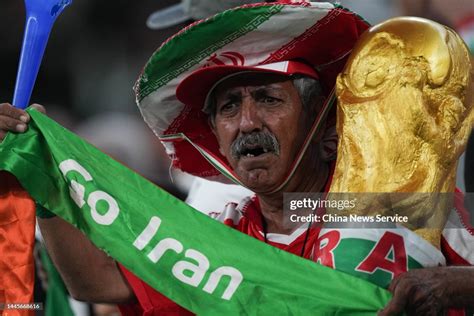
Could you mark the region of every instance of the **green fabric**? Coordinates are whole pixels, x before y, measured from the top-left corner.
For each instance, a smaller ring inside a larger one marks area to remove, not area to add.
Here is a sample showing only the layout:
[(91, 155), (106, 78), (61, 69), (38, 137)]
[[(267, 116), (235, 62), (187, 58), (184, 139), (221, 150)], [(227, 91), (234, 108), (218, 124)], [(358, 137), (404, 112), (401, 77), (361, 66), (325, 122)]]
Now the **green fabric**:
[[(32, 121), (26, 134), (9, 134), (0, 146), (0, 169), (12, 172), (37, 202), (83, 231), (92, 242), (154, 288), (182, 306), (198, 314), (207, 315), (275, 315), (279, 314), (298, 315), (375, 315), (377, 311), (383, 308), (390, 298), (389, 292), (366, 281), (312, 262), (270, 246), (215, 221), (185, 204), (110, 158), (40, 113), (30, 109)], [(151, 224), (157, 224), (146, 237), (142, 232)], [(69, 186), (74, 187), (72, 200)], [(159, 250), (174, 248), (163, 253)]]
[(36, 216), (40, 218), (45, 219), (56, 217), (56, 215), (43, 207), (41, 205), (37, 204), (36, 207)]
[(45, 310), (45, 316), (55, 316), (59, 315), (64, 316), (75, 316), (70, 306), (68, 292), (63, 282), (61, 277), (55, 267), (45, 249), (41, 247), (40, 252), (41, 260), (48, 277), (48, 286), (46, 295)]

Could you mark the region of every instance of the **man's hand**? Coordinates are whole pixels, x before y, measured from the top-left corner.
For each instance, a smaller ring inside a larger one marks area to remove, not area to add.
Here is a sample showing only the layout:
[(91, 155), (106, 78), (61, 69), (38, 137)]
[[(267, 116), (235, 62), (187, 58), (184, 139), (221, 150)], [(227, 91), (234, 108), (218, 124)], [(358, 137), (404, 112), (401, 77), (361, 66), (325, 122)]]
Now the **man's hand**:
[[(30, 120), (29, 114), (25, 111), (14, 107), (8, 103), (0, 103), (0, 142), (5, 138), (7, 132), (11, 131), (12, 132), (22, 133), (27, 130), (27, 126)], [(38, 104), (34, 104), (30, 107), (32, 107), (43, 113), (46, 113), (45, 108)]]
[(404, 312), (410, 315), (442, 315), (444, 311), (450, 308), (466, 308), (474, 306), (474, 268), (470, 267), (437, 267), (435, 268), (429, 268), (412, 270), (397, 277), (393, 280), (389, 288), (393, 295), (392, 299), (388, 304), (378, 315), (383, 316), (399, 315)]

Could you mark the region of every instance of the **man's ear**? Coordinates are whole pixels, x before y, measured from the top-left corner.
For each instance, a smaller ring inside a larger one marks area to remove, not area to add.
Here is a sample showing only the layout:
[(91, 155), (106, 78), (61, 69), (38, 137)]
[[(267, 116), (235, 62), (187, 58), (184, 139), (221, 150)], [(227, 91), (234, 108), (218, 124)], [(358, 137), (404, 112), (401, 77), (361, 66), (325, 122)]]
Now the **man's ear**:
[(219, 142), (219, 139), (216, 131), (215, 124), (211, 116), (209, 115), (207, 119), (208, 126), (212, 129), (211, 130), (218, 140)]
[(223, 151), (221, 146), (220, 145), (220, 140), (215, 128), (215, 125), (211, 117), (209, 115), (208, 120), (208, 124), (211, 129), (212, 132), (215, 136), (217, 140), (219, 147), (219, 152), (225, 157), (224, 151)]

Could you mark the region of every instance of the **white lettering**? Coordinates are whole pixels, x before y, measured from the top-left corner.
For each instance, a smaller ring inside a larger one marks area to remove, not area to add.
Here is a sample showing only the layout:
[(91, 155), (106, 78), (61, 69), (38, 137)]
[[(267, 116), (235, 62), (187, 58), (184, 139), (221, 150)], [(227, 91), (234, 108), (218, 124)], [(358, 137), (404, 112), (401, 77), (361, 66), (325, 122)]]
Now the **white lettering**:
[[(91, 215), (95, 222), (101, 225), (111, 225), (119, 215), (120, 211), (117, 201), (107, 193), (102, 191), (94, 191), (88, 196), (87, 203), (91, 209)], [(59, 168), (66, 179), (69, 172), (74, 171), (80, 174), (86, 182), (92, 181), (93, 179), (90, 173), (76, 161), (72, 159), (62, 161), (59, 165)], [(80, 209), (85, 205), (85, 187), (74, 180), (69, 180), (70, 184), (70, 196)], [(108, 205), (107, 212), (102, 215), (97, 210), (97, 204), (100, 200), (104, 200)]]
[(221, 297), (226, 300), (230, 300), (234, 293), (237, 289), (243, 279), (243, 276), (240, 271), (232, 267), (224, 266), (220, 267), (213, 272), (211, 274), (208, 281), (205, 285), (203, 289), (206, 293), (212, 294), (216, 288), (219, 282), (223, 275), (228, 275), (231, 279), (228, 286)]
[(138, 250), (143, 250), (146, 245), (150, 242), (153, 237), (157, 232), (159, 228), (161, 223), (161, 219), (159, 217), (153, 216), (150, 220), (149, 224), (147, 226), (143, 231), (136, 239), (133, 244)]
[(71, 180), (70, 187), (70, 195), (74, 202), (81, 208), (84, 206), (85, 202), (84, 198), (85, 194), (85, 187), (74, 180)]
[[(75, 180), (66, 178), (69, 172), (76, 172), (87, 182), (93, 181), (93, 178), (87, 170), (76, 161), (72, 159), (68, 159), (59, 164), (59, 168), (63, 175), (69, 183), (69, 187), (70, 195), (74, 202), (81, 208), (87, 203), (91, 210), (91, 215), (94, 221), (101, 225), (111, 225), (117, 218), (120, 212), (119, 206), (117, 202), (111, 195), (106, 192), (99, 190), (94, 191), (87, 195), (85, 186)], [(180, 260), (175, 263), (171, 271), (174, 277), (181, 281), (194, 287), (199, 287), (210, 267), (209, 259), (202, 253), (194, 249), (189, 249), (185, 251), (184, 256), (195, 261), (196, 263), (185, 260)], [(216, 289), (223, 276), (230, 277), (229, 283), (222, 295), (221, 299), (230, 300), (243, 280), (243, 276), (241, 272), (233, 267), (225, 266), (218, 268), (210, 274), (209, 278), (202, 290), (212, 295)], [(169, 249), (177, 254), (182, 253), (184, 249), (183, 244), (179, 241), (173, 238), (166, 238), (159, 241), (153, 249), (149, 252), (147, 256), (153, 263), (157, 263)], [(143, 250), (151, 241), (158, 231), (161, 225), (161, 220), (158, 216), (153, 216), (146, 227), (135, 240), (133, 246), (139, 250)], [(306, 220), (312, 220), (308, 215), (308, 218), (292, 214), (291, 221)], [(99, 212), (98, 207), (102, 201), (108, 204), (106, 210)]]
[[(88, 204), (91, 209), (91, 215), (94, 220), (99, 224), (104, 225), (109, 225), (113, 223), (119, 214), (120, 211), (116, 200), (107, 193), (102, 191), (93, 191), (89, 196), (88, 200)], [(97, 203), (101, 200), (106, 201), (108, 205), (108, 209), (106, 213), (102, 215), (97, 210)]]
[[(185, 252), (185, 256), (194, 260), (198, 263), (198, 265), (182, 260), (177, 262), (172, 268), (172, 272), (175, 277), (181, 281), (194, 287), (197, 287), (201, 282), (210, 266), (209, 262), (206, 256), (199, 252), (193, 249), (190, 249)], [(188, 276), (184, 274), (184, 271), (192, 271), (192, 276)]]
[(65, 177), (67, 173), (71, 171), (75, 171), (79, 173), (86, 181), (90, 181), (93, 179), (89, 172), (76, 161), (72, 159), (68, 159), (60, 163), (59, 168)]
[[(83, 177), (86, 182), (93, 179), (89, 172), (76, 161), (72, 159), (69, 159), (64, 161), (59, 164), (59, 168), (65, 178), (70, 171), (75, 171)], [(85, 203), (84, 197), (85, 193), (85, 187), (73, 180), (71, 180), (70, 185), (70, 195), (74, 202), (81, 208)]]
[(166, 238), (162, 240), (161, 240), (148, 255), (148, 257), (153, 263), (157, 263), (161, 258), (166, 251), (168, 250), (172, 250), (179, 254), (183, 251), (183, 246), (180, 242), (175, 239), (171, 238)]

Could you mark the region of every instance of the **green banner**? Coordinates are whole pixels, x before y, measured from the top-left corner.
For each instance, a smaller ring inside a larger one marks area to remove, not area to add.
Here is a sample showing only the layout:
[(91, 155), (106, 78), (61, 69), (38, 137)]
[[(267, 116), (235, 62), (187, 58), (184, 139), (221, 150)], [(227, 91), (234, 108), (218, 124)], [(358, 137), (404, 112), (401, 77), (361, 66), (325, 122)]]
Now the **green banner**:
[(200, 213), (112, 159), (37, 111), (27, 110), (32, 118), (28, 132), (21, 134), (9, 134), (0, 146), (0, 169), (12, 172), (37, 202), (83, 231), (92, 242), (154, 288), (182, 306), (198, 314), (207, 315), (308, 315), (373, 315), (385, 306), (391, 296), (387, 291), (366, 281), (301, 258), (265, 244), (228, 227)]

